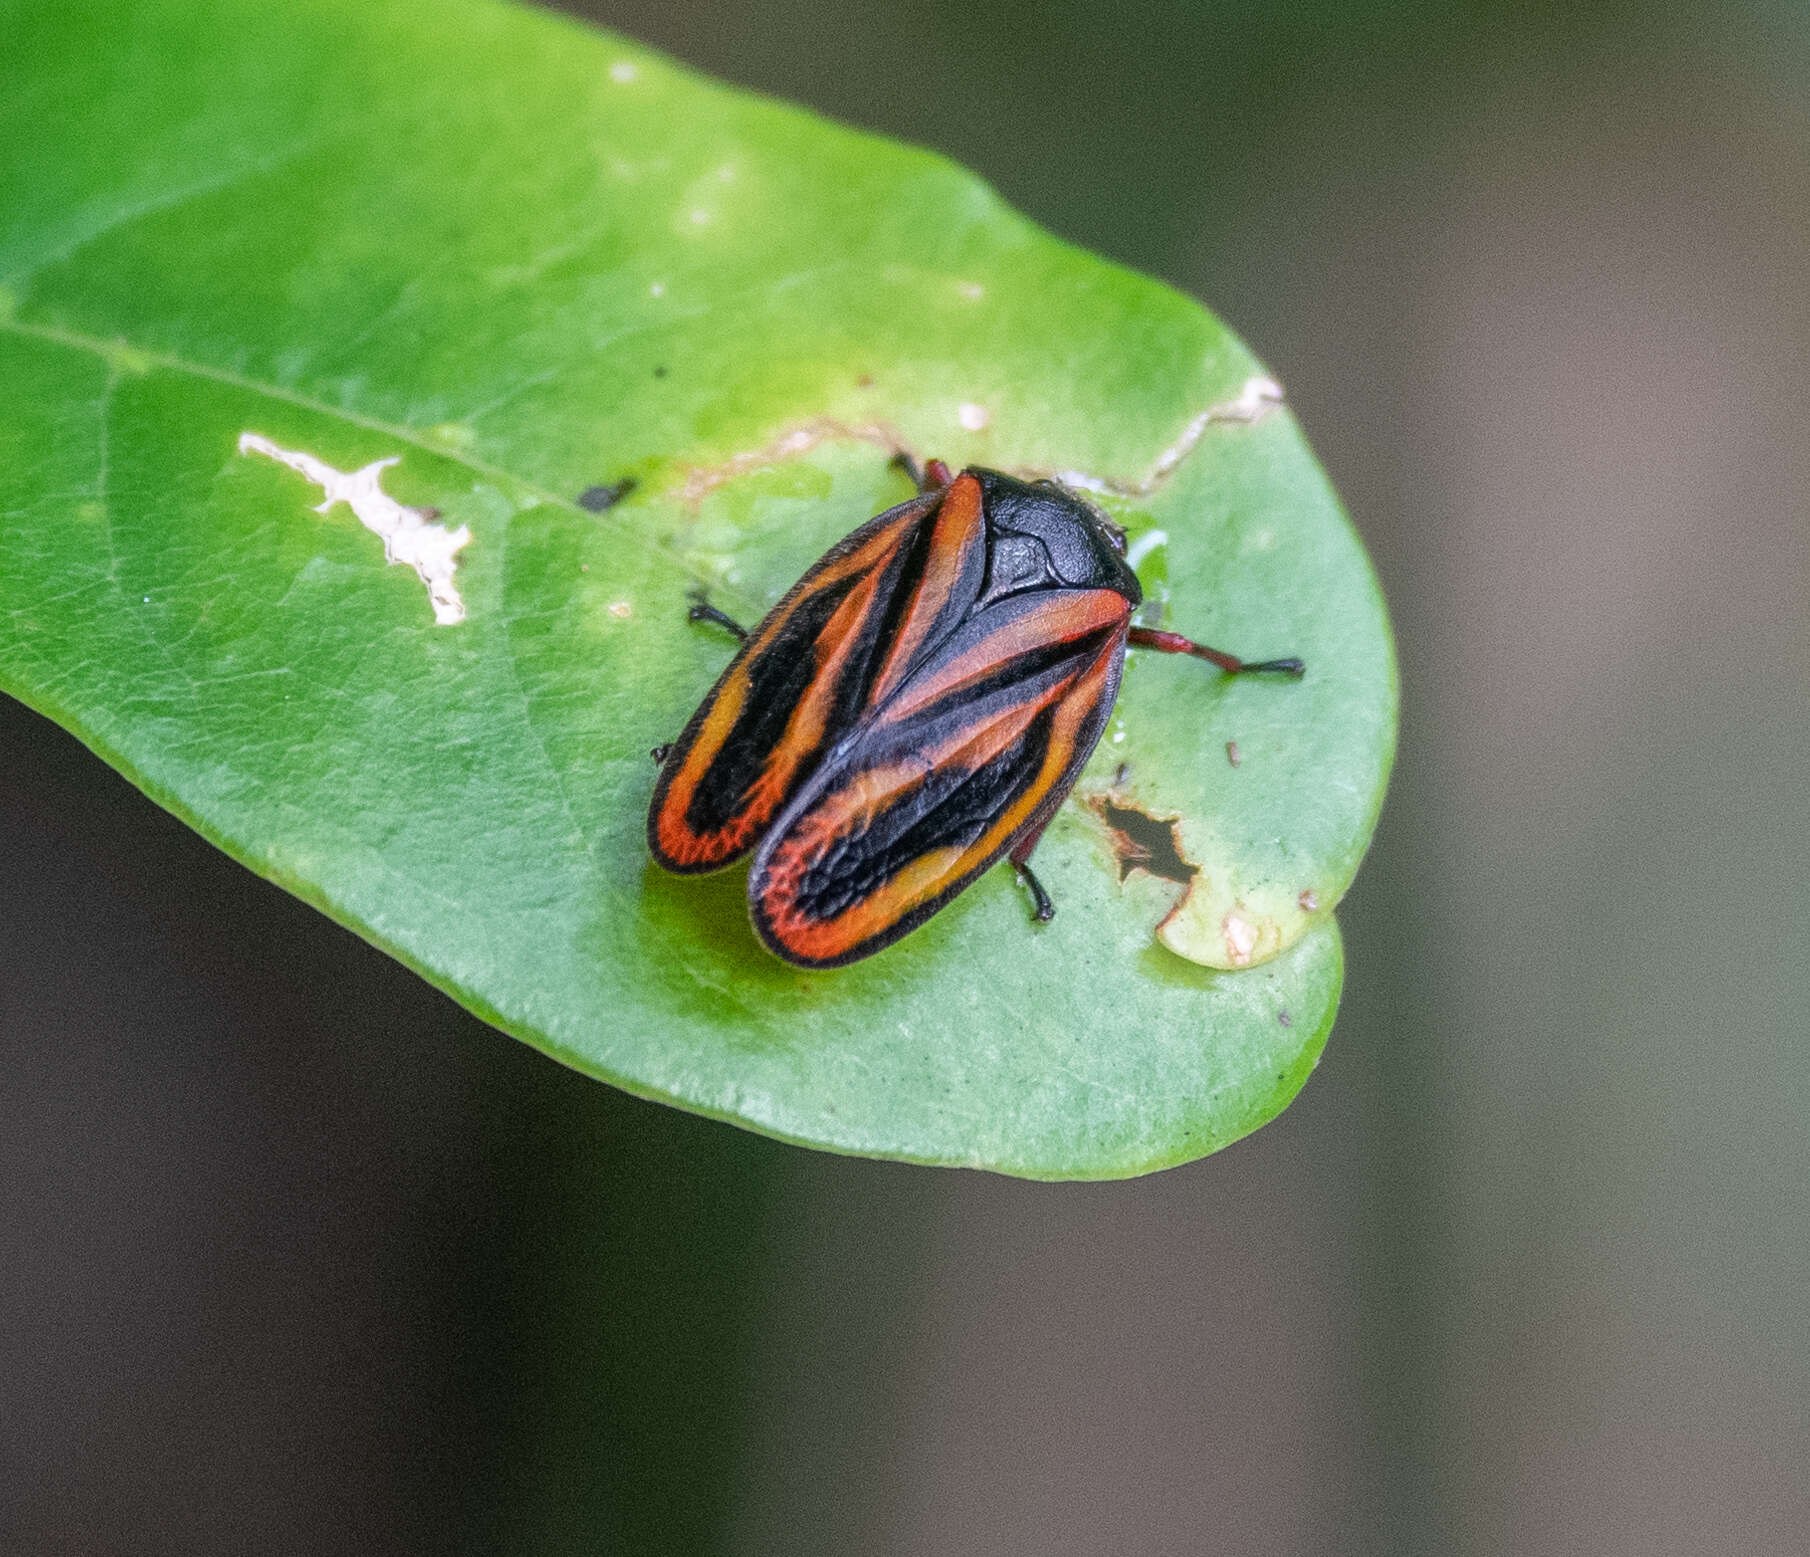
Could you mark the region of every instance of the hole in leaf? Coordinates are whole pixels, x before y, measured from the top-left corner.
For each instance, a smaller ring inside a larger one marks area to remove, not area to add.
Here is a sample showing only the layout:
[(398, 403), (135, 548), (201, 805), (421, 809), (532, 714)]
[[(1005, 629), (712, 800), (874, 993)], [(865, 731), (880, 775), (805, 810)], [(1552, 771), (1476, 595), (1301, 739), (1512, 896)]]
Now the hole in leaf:
[(1199, 870), (1181, 854), (1176, 831), (1177, 818), (1162, 819), (1154, 817), (1134, 806), (1122, 805), (1102, 795), (1089, 802), (1106, 826), (1119, 861), (1120, 879), (1124, 880), (1133, 870), (1142, 870), (1159, 878), (1185, 884), (1191, 883)]

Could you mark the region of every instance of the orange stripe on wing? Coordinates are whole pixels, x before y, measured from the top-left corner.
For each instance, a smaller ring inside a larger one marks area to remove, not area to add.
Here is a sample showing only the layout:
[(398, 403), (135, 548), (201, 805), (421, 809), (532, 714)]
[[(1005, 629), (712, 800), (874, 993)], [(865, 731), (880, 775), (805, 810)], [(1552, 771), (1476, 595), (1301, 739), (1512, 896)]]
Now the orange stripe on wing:
[(710, 833), (695, 832), (685, 820), (696, 789), (721, 749), (746, 703), (750, 682), (741, 656), (723, 675), (710, 699), (707, 712), (659, 801), (654, 833), (666, 862), (694, 868), (717, 859), (731, 859), (743, 844), (736, 822)]
[[(958, 731), (929, 751), (856, 775), (805, 813), (766, 859), (755, 918), (773, 945), (797, 961), (819, 964), (848, 960), (926, 903), (956, 888), (1008, 848), (1015, 834), (1032, 821), (1083, 754), (1077, 748), (1083, 729), (1109, 688), (1120, 645), (1116, 635), (1075, 676), (1063, 679), (1037, 697), (999, 712), (983, 725)], [(975, 770), (1019, 739), (1039, 714), (1053, 703), (1055, 714), (1044, 756), (1035, 775), (970, 846), (927, 849), (845, 910), (828, 919), (815, 919), (797, 907), (797, 894), (808, 871), (839, 841), (864, 831), (885, 808), (903, 801), (931, 769), (950, 762)]]
[(997, 674), (1018, 656), (1054, 645), (1075, 641), (1095, 632), (1124, 625), (1131, 610), (1125, 597), (1112, 590), (1096, 589), (1033, 597), (1034, 605), (1002, 620), (1000, 626), (957, 654), (911, 681), (882, 713), (883, 723), (896, 723), (959, 689)]
[(947, 489), (937, 513), (926, 565), (869, 696), (869, 707), (880, 707), (901, 682), (954, 593), (969, 562), (979, 566), (986, 541), (981, 486), (977, 478), (964, 473)]
[[(650, 836), (663, 863), (685, 870), (729, 863), (752, 843), (793, 790), (801, 764), (814, 750), (834, 701), (834, 677), (841, 672), (862, 620), (872, 608), (878, 580), (906, 530), (923, 518), (922, 506), (901, 513), (845, 555), (811, 572), (756, 628), (707, 697), (693, 733), (673, 755), (678, 760), (658, 797)], [(813, 644), (818, 673), (735, 815), (719, 829), (695, 831), (686, 819), (697, 788), (721, 753), (746, 705), (752, 685), (748, 669), (772, 644), (803, 603), (823, 590), (864, 571), (868, 576), (838, 608)]]
[(764, 823), (791, 793), (794, 778), (804, 761), (820, 747), (836, 702), (839, 685), (849, 669), (849, 657), (875, 604), (879, 576), (876, 571), (853, 590), (837, 609), (813, 643), (815, 666), (811, 681), (788, 720), (785, 731), (768, 754), (759, 777), (750, 789), (744, 817), (757, 816)]

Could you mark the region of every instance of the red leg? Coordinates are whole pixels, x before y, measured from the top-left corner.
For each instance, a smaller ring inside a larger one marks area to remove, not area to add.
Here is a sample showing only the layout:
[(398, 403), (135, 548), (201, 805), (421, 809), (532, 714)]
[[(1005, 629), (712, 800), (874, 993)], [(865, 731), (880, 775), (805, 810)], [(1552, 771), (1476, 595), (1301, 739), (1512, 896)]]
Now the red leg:
[(948, 486), (953, 478), (948, 464), (940, 459), (933, 459), (920, 466), (914, 456), (904, 450), (894, 456), (893, 463), (904, 471), (921, 493), (938, 491)]
[(1018, 877), (1031, 891), (1034, 901), (1034, 921), (1041, 923), (1048, 922), (1055, 913), (1054, 904), (1029, 865), (1029, 858), (1040, 839), (1048, 818), (1010, 850), (1008, 857)]
[(1299, 679), (1305, 674), (1305, 666), (1301, 660), (1293, 657), (1254, 662), (1247, 662), (1229, 654), (1195, 642), (1179, 634), (1133, 626), (1128, 632), (1128, 643), (1133, 646), (1152, 649), (1160, 652), (1185, 654), (1209, 661), (1230, 674), (1257, 673), (1280, 673)]

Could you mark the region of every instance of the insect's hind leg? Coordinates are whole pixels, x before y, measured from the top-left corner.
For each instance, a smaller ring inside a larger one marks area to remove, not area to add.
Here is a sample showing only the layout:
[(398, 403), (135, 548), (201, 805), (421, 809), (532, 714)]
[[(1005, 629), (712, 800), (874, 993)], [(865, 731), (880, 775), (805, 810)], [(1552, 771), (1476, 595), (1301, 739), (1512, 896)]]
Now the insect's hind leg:
[(903, 471), (917, 488), (920, 493), (939, 491), (948, 486), (953, 478), (948, 464), (940, 459), (933, 459), (921, 465), (910, 452), (901, 450), (895, 454), (891, 463)]
[(694, 623), (707, 621), (723, 627), (741, 641), (747, 641), (749, 631), (719, 609), (709, 603), (705, 590), (700, 587), (690, 591), (691, 606), (688, 612), (688, 620)]
[(1032, 895), (1034, 903), (1034, 922), (1047, 924), (1055, 915), (1055, 905), (1029, 864), (1029, 858), (1040, 840), (1046, 821), (1017, 843), (1007, 856), (1019, 880), (1023, 882)]
[(1285, 674), (1297, 680), (1305, 675), (1304, 662), (1295, 656), (1255, 662), (1247, 662), (1225, 652), (1195, 642), (1179, 634), (1139, 627), (1129, 629), (1128, 641), (1131, 646), (1152, 649), (1160, 652), (1185, 654), (1209, 661), (1230, 674), (1263, 673)]

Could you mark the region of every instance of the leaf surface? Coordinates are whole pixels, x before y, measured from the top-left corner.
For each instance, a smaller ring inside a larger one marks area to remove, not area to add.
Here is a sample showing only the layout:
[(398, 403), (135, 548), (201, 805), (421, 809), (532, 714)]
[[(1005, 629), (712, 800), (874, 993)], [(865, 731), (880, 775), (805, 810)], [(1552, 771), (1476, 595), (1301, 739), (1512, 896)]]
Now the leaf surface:
[[(1355, 872), (1382, 799), (1397, 717), (1393, 652), (1375, 578), (1288, 411), (1264, 403), (1261, 366), (1196, 303), (1049, 238), (949, 163), (711, 83), (621, 40), (488, 0), (82, 4), (0, 5), (0, 332), (0, 686), (50, 715), (231, 854), (384, 947), (490, 1020), (574, 1066), (642, 1094), (817, 1147), (1051, 1177), (1120, 1176), (1199, 1157), (1273, 1117), (1311, 1072), (1332, 1022), (1342, 974), (1334, 906)], [(1201, 663), (1134, 651), (1112, 730), (1037, 855), (1060, 912), (1042, 928), (1003, 868), (895, 948), (849, 970), (807, 975), (765, 955), (747, 927), (742, 874), (676, 880), (650, 864), (642, 837), (655, 744), (675, 734), (730, 653), (724, 638), (684, 621), (691, 586), (751, 620), (842, 533), (907, 494), (892, 448), (1085, 482), (1130, 530), (1150, 599), (1143, 618), (1247, 655), (1301, 654), (1307, 680), (1225, 679)], [(1184, 888), (1110, 818), (1155, 817), (1197, 873)]]

